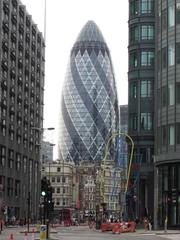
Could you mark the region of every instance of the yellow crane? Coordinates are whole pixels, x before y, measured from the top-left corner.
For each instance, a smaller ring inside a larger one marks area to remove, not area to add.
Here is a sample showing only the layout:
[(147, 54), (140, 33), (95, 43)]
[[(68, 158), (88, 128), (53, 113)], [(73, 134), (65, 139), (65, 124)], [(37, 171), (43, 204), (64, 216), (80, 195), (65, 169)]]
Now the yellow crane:
[(104, 204), (105, 200), (104, 192), (104, 179), (106, 163), (109, 149), (109, 145), (112, 140), (118, 136), (124, 136), (128, 138), (130, 140), (131, 144), (131, 150), (129, 162), (127, 176), (126, 182), (125, 191), (124, 193), (126, 194), (128, 190), (129, 181), (130, 177), (132, 163), (134, 148), (134, 143), (131, 137), (126, 133), (118, 132), (116, 132), (112, 134), (108, 140), (107, 145), (106, 143), (105, 154), (104, 158), (101, 163), (100, 181), (100, 192), (101, 198)]

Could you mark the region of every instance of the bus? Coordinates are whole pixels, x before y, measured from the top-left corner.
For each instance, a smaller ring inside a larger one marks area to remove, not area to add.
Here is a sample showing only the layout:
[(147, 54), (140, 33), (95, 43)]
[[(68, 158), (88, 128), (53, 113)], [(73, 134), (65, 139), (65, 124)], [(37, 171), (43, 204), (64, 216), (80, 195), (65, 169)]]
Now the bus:
[(69, 208), (64, 208), (60, 210), (59, 211), (59, 216), (60, 224), (64, 224), (64, 226), (71, 226), (73, 223), (73, 210)]

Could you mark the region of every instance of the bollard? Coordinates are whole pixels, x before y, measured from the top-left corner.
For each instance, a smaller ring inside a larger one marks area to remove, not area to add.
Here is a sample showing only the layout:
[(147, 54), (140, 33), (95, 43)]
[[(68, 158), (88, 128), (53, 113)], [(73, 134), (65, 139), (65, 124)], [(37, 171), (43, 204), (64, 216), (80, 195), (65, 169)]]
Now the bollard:
[(10, 234), (9, 238), (7, 239), (10, 240), (14, 240), (13, 235), (14, 234)]
[(32, 232), (32, 240), (35, 240), (35, 229), (33, 227)]
[(28, 236), (27, 231), (25, 231), (24, 240), (28, 240)]
[(167, 226), (168, 220), (167, 216), (166, 216), (164, 224), (164, 232), (167, 233)]

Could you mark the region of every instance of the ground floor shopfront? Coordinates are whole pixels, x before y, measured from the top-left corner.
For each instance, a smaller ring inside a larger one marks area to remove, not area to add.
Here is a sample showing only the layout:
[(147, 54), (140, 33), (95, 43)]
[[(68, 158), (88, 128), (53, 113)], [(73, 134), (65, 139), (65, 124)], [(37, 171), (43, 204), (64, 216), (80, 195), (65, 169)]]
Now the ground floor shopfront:
[(171, 164), (165, 164), (159, 165), (155, 167), (155, 206), (154, 210), (155, 214), (154, 216), (155, 226), (157, 228), (162, 228), (166, 226), (166, 223), (168, 228), (178, 228), (180, 225), (180, 163), (173, 163)]

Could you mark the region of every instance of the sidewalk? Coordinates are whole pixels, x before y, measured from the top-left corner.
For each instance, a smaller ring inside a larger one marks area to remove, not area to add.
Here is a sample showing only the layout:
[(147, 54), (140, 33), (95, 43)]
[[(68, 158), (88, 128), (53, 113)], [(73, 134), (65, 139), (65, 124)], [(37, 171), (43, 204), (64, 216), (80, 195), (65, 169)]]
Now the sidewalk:
[[(136, 233), (135, 231), (136, 234), (153, 235), (160, 235), (175, 234), (180, 234), (180, 230), (169, 230), (169, 228), (166, 232), (163, 230), (154, 230), (148, 231), (150, 230), (145, 231), (144, 229), (136, 229)], [(128, 233), (133, 235), (135, 233)], [(127, 234), (126, 232), (125, 234)]]

